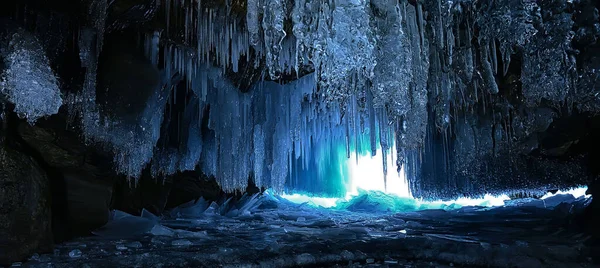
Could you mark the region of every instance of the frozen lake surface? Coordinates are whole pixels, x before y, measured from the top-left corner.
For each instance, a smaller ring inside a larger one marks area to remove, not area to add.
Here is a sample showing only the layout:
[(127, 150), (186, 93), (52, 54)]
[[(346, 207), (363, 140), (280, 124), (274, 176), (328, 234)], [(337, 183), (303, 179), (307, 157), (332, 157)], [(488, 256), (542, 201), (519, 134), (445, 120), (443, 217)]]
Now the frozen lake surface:
[(202, 199), (173, 210), (167, 215), (157, 217), (144, 211), (140, 217), (116, 211), (111, 222), (96, 232), (97, 236), (84, 238), (58, 245), (52, 254), (34, 255), (28, 262), (14, 264), (29, 267), (253, 267), (329, 266), (436, 267), (469, 266), (517, 267), (592, 267), (591, 237), (580, 232), (574, 223), (578, 213), (590, 202), (590, 198), (561, 195), (543, 200), (526, 199), (508, 201), (505, 207), (468, 207), (402, 212), (364, 212), (359, 208), (372, 209), (373, 200), (363, 204), (356, 202), (349, 208), (341, 210), (316, 207), (305, 204), (295, 204), (279, 197), (268, 195), (245, 196), (239, 201), (207, 202)]

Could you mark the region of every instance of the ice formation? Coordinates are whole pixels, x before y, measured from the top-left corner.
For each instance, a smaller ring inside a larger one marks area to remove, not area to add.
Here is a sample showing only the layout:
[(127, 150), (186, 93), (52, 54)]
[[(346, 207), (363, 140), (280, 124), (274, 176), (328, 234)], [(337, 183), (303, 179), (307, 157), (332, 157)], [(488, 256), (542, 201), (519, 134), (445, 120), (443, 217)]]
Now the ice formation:
[(116, 212), (127, 221), (103, 227), (99, 237), (86, 237), (56, 245), (54, 252), (33, 256), (21, 266), (47, 267), (49, 263), (65, 266), (101, 266), (108, 263), (112, 266), (181, 266), (213, 264), (217, 266), (248, 266), (257, 265), (273, 267), (330, 266), (332, 262), (342, 265), (346, 263), (399, 266), (518, 266), (547, 263), (561, 267), (580, 266), (582, 253), (592, 257), (595, 251), (586, 246), (591, 236), (563, 227), (588, 206), (590, 199), (570, 199), (553, 208), (522, 206), (487, 208), (469, 207), (414, 211), (414, 203), (399, 204), (394, 208), (409, 208), (408, 211), (390, 211), (382, 201), (389, 201), (386, 197), (373, 195), (368, 201), (380, 202), (381, 211), (360, 212), (375, 207), (359, 198), (352, 205), (354, 211), (342, 209), (324, 209), (303, 204), (295, 204), (267, 193), (256, 198), (244, 198), (237, 201), (228, 201), (229, 208), (251, 207), (242, 213), (220, 214), (214, 213), (226, 204), (220, 202), (203, 211), (205, 204), (188, 215), (165, 215), (155, 222), (151, 230), (142, 224), (139, 229), (131, 229), (127, 223), (136, 220), (149, 222), (143, 215), (137, 216)]
[(553, 194), (549, 193), (540, 198), (518, 198), (512, 199), (506, 195), (495, 196), (490, 194), (486, 194), (480, 198), (469, 198), (465, 197), (447, 201), (437, 200), (431, 201), (388, 193), (376, 190), (366, 190), (360, 189), (356, 192), (342, 198), (329, 198), (317, 197), (300, 194), (284, 194), (280, 196), (282, 198), (296, 204), (307, 204), (313, 207), (331, 208), (336, 210), (340, 210), (370, 212), (404, 212), (436, 209), (451, 210), (455, 210), (464, 207), (488, 208), (517, 206), (520, 207), (533, 207), (549, 209), (553, 209), (563, 203), (571, 204), (577, 202), (589, 203), (590, 199), (590, 195), (585, 195), (586, 187), (580, 187), (564, 191), (559, 191)]
[(26, 119), (31, 123), (42, 117), (52, 115), (57, 113), (63, 102), (57, 78), (55, 76), (43, 47), (37, 39), (31, 34), (22, 29), (15, 29), (0, 32), (0, 43), (3, 43), (0, 52), (0, 59), (6, 67), (4, 71), (0, 74), (0, 101), (4, 98), (15, 105), (15, 112), (21, 117)]
[[(115, 150), (115, 161), (118, 171), (137, 178), (150, 162), (153, 174), (170, 174), (199, 167), (208, 175), (214, 175), (225, 191), (244, 189), (250, 176), (258, 186), (283, 191), (286, 187), (331, 195), (343, 195), (340, 185), (348, 184), (347, 159), (354, 151), (356, 156), (369, 151), (374, 155), (381, 148), (383, 176), (405, 169), (413, 192), (422, 195), (425, 183), (416, 180), (425, 161), (422, 156), (436, 150), (443, 152), (438, 160), (442, 168), (462, 175), (467, 161), (455, 161), (451, 158), (455, 149), (466, 160), (494, 153), (501, 149), (511, 150), (512, 141), (527, 136), (509, 133), (511, 124), (524, 124), (508, 112), (493, 114), (493, 134), (470, 132), (468, 116), (489, 108), (499, 93), (499, 77), (508, 73), (514, 53), (523, 56), (521, 74), (526, 102), (533, 104), (544, 100), (559, 104), (569, 96), (573, 77), (573, 58), (568, 55), (570, 41), (573, 37), (565, 13), (551, 12), (558, 7), (529, 1), (506, 1), (502, 3), (469, 1), (406, 1), (375, 0), (281, 1), (250, 0), (241, 8), (230, 2), (220, 7), (197, 0), (168, 0), (159, 2), (166, 28), (147, 32), (141, 44), (149, 61), (156, 69), (157, 85), (143, 112), (123, 118), (108, 116), (97, 106), (95, 92), (98, 57), (103, 45), (106, 3), (102, 1), (88, 6), (92, 17), (79, 36), (80, 56), (86, 75), (83, 91), (71, 98), (76, 110), (80, 112), (86, 136), (92, 140), (103, 143)], [(261, 76), (247, 89), (237, 88), (231, 77), (237, 75), (245, 79), (248, 72), (255, 72), (252, 77)], [(473, 149), (469, 144), (453, 147), (450, 138), (473, 140)], [(562, 22), (555, 31), (542, 31), (553, 22)], [(426, 141), (442, 143), (441, 149), (426, 146)], [(480, 136), (490, 138), (493, 142), (476, 142)], [(390, 170), (388, 161), (394, 162), (396, 170)], [(541, 46), (549, 53), (536, 53)]]

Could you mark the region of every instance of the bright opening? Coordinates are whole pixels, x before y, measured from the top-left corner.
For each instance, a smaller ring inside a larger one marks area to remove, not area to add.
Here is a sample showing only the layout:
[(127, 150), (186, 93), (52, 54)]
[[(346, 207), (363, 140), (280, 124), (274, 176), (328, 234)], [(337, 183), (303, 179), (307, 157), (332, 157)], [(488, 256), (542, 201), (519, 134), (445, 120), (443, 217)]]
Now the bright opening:
[[(384, 176), (383, 165), (383, 154), (381, 148), (377, 149), (375, 157), (368, 153), (362, 154), (352, 151), (347, 161), (348, 174), (350, 178), (346, 188), (346, 195), (342, 198), (315, 197), (297, 193), (280, 195), (285, 199), (298, 204), (307, 203), (313, 206), (328, 208), (344, 208), (349, 206), (361, 196), (367, 196), (368, 202), (375, 203), (380, 203), (384, 206), (411, 210), (459, 208), (465, 206), (474, 206), (491, 207), (504, 206), (506, 201), (511, 199), (508, 195), (495, 196), (487, 194), (480, 198), (460, 198), (448, 201), (426, 201), (412, 197), (404, 169), (403, 167), (398, 173), (395, 159), (397, 153), (393, 144), (390, 151), (386, 154), (387, 176)], [(553, 195), (549, 193), (540, 199), (545, 199), (558, 194), (572, 194), (576, 199), (582, 196), (589, 197), (585, 195), (587, 188), (582, 187), (564, 191), (559, 191)]]
[(387, 172), (387, 176), (384, 176), (383, 167), (383, 155), (381, 147), (378, 149), (375, 156), (371, 156), (370, 154), (362, 155), (359, 154), (357, 159), (357, 152), (352, 152), (348, 160), (348, 164), (350, 177), (350, 183), (346, 197), (353, 196), (357, 196), (360, 189), (367, 191), (377, 191), (395, 195), (401, 197), (412, 197), (403, 167), (398, 173), (394, 157), (396, 155), (395, 145), (392, 145), (392, 149), (386, 154)]

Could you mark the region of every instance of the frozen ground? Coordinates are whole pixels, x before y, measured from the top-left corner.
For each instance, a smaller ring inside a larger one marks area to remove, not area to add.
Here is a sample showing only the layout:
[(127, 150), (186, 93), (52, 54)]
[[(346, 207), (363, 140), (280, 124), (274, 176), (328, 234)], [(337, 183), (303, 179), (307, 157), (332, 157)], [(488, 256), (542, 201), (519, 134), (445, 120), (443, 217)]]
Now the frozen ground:
[(115, 211), (112, 222), (96, 232), (97, 236), (80, 239), (57, 246), (53, 254), (34, 255), (28, 262), (14, 264), (29, 267), (234, 267), (345, 266), (440, 267), (463, 266), (526, 267), (592, 267), (592, 249), (588, 246), (591, 238), (581, 233), (573, 225), (573, 214), (583, 209), (591, 200), (584, 197), (576, 198), (570, 195), (560, 195), (542, 200), (512, 200), (504, 207), (467, 207), (407, 212), (363, 212), (373, 209), (374, 198), (358, 199), (344, 209), (329, 209), (314, 207), (307, 204), (294, 204), (282, 198), (268, 195), (246, 196), (236, 202), (232, 200), (210, 203), (203, 200), (185, 205), (160, 218), (144, 211), (140, 217)]

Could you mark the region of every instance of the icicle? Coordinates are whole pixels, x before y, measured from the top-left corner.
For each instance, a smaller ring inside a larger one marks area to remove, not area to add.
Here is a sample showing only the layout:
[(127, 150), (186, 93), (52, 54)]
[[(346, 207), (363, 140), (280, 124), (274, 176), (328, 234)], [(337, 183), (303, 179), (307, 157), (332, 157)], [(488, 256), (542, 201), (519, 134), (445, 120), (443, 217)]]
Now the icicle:
[(419, 28), (420, 42), (421, 47), (423, 47), (425, 43), (425, 22), (422, 4), (421, 3), (420, 1), (417, 1), (417, 11), (418, 19), (419, 23), (418, 24)]
[(506, 76), (509, 70), (511, 59), (511, 51), (508, 47), (507, 49), (501, 49), (501, 51), (503, 59), (503, 75)]
[(351, 154), (350, 147), (351, 139), (350, 135), (350, 131), (349, 116), (347, 113), (344, 117), (345, 117), (345, 138), (346, 154), (347, 158), (350, 158), (350, 152)]
[(353, 128), (355, 140), (355, 147), (356, 163), (358, 164), (359, 157), (359, 153), (361, 149), (360, 147), (359, 149), (359, 139), (360, 133), (358, 129), (359, 128), (360, 116), (357, 109), (357, 105), (356, 94), (358, 93), (356, 93), (352, 95), (352, 104), (353, 124)]
[[(394, 145), (395, 143), (395, 135), (392, 129), (388, 128), (389, 129), (388, 134), (389, 132), (389, 141), (391, 141), (391, 145)], [(390, 148), (391, 163), (395, 163), (394, 160), (394, 156), (395, 150), (394, 146), (389, 146)]]
[(492, 65), (494, 73), (495, 74), (499, 73), (498, 72), (498, 65), (497, 54), (496, 43), (494, 39), (492, 39), (491, 42), (491, 53)]
[(167, 35), (169, 33), (170, 25), (170, 20), (171, 10), (170, 12), (171, 6), (171, 0), (165, 0), (166, 19), (167, 26), (166, 24)]
[(186, 43), (190, 38), (191, 34), (190, 36), (189, 14), (188, 10), (186, 7), (184, 11), (185, 12), (184, 25), (184, 39)]
[(435, 34), (437, 35), (438, 43), (441, 48), (444, 48), (445, 43), (443, 39), (444, 39), (443, 23), (442, 10), (441, 12), (442, 6), (442, 0), (438, 0), (437, 3), (438, 11), (437, 9), (438, 14), (437, 19), (438, 24), (437, 27), (438, 28)]
[(250, 35), (249, 41), (252, 46), (257, 47), (259, 46), (260, 39), (259, 34), (260, 31), (259, 26), (259, 11), (258, 9), (260, 5), (261, 0), (247, 0), (246, 26), (248, 31)]
[(387, 113), (384, 108), (379, 110), (380, 119), (379, 120), (379, 132), (380, 142), (382, 154), (382, 165), (384, 177), (384, 186), (386, 186), (387, 168), (387, 155), (389, 146), (388, 141), (388, 134), (387, 128), (388, 124), (387, 119)]
[(377, 149), (376, 138), (376, 117), (375, 110), (373, 104), (373, 96), (370, 90), (371, 89), (367, 89), (367, 105), (369, 113), (369, 125), (370, 139), (371, 151), (371, 155), (375, 157)]
[(159, 49), (160, 37), (160, 33), (159, 31), (155, 31), (152, 37), (152, 46), (150, 52), (151, 50), (151, 60), (153, 65), (158, 65), (158, 57)]
[(453, 56), (454, 50), (453, 52), (455, 39), (454, 34), (452, 28), (449, 28), (447, 31), (447, 43), (448, 57), (448, 61), (447, 65), (450, 66), (454, 65), (453, 64)]
[(481, 50), (481, 60), (483, 72), (483, 78), (488, 89), (488, 92), (492, 94), (497, 94), (499, 91), (492, 68), (492, 67), (489, 61), (490, 55), (489, 46), (485, 45), (484, 45)]

